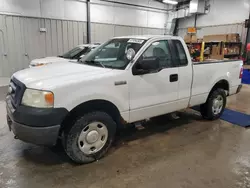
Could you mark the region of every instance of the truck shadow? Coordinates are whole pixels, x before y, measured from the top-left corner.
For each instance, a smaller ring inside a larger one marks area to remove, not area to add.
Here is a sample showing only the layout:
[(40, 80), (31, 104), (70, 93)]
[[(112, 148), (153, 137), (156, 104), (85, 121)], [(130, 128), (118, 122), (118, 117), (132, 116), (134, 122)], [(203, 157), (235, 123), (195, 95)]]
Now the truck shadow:
[[(164, 134), (168, 134), (168, 131), (191, 123), (194, 121), (203, 121), (199, 113), (194, 113), (178, 112), (179, 119), (172, 119), (169, 115), (165, 115), (153, 118), (146, 122), (141, 125), (145, 128), (143, 130), (139, 130), (132, 125), (133, 124), (128, 124), (124, 129), (120, 130), (117, 134), (109, 155), (110, 155), (117, 149), (122, 147), (132, 141), (139, 140), (147, 137), (152, 135), (161, 133)], [(32, 162), (36, 164), (46, 165), (56, 165), (61, 164), (68, 163), (73, 166), (74, 164), (67, 156), (64, 151), (63, 147), (60, 143), (58, 146), (51, 148), (41, 147), (35, 146), (37, 147), (29, 147), (29, 149), (23, 149), (23, 155), (26, 161)]]
[(119, 131), (117, 135), (114, 143), (114, 147), (120, 147), (128, 142), (129, 142), (145, 138), (146, 137), (161, 133), (166, 134), (167, 134), (169, 130), (189, 124), (193, 122), (194, 121), (203, 121), (203, 120), (199, 113), (194, 113), (178, 112), (178, 119), (174, 119), (170, 116), (168, 115), (164, 115), (156, 117), (153, 118), (146, 122), (142, 123), (143, 128), (142, 130), (138, 130), (135, 126), (131, 124), (127, 125), (124, 129)]

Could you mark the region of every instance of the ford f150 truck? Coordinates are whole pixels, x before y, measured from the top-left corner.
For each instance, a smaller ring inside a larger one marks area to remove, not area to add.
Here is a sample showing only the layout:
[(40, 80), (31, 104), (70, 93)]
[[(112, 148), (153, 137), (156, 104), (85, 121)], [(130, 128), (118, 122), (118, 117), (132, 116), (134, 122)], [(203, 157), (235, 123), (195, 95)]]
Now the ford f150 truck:
[(197, 105), (201, 105), (201, 113), (204, 118), (210, 120), (218, 119), (222, 114), (226, 104), (226, 97), (235, 94), (241, 90), (242, 61), (234, 60), (207, 62), (193, 64), (186, 45), (180, 37), (168, 36), (129, 36), (113, 38), (91, 52), (77, 63), (68, 63), (52, 64), (47, 66), (19, 71), (12, 76), (6, 101), (8, 125), (18, 139), (31, 143), (48, 146), (54, 145), (61, 139), (67, 155), (74, 161), (78, 163), (88, 163), (103, 157), (110, 147), (117, 129), (128, 123), (138, 122), (153, 117), (173, 112)]

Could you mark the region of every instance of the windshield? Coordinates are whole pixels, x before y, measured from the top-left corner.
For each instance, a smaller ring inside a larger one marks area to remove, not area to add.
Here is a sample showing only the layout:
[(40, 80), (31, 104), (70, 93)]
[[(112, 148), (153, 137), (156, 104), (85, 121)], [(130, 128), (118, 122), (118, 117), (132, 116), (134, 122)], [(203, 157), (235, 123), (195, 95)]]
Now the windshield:
[(62, 55), (63, 56), (58, 56), (60, 57), (68, 59), (78, 59), (83, 55), (85, 55), (90, 51), (92, 50), (88, 47), (76, 47), (74, 48), (68, 52)]
[(126, 39), (122, 38), (124, 39), (113, 39), (109, 41), (90, 53), (82, 59), (82, 63), (94, 66), (98, 66), (106, 68), (123, 69), (125, 69), (128, 64), (131, 61), (127, 59), (126, 54), (129, 48), (131, 51), (131, 49), (135, 51), (135, 54), (139, 51), (141, 47), (145, 44), (146, 40), (138, 39)]

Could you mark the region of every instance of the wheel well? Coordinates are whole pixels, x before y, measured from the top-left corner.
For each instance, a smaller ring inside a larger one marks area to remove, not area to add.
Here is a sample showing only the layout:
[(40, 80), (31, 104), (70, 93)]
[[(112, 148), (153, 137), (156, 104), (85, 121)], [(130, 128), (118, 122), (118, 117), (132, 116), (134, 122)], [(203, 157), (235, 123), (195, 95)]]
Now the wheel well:
[(119, 126), (121, 126), (122, 122), (122, 118), (118, 109), (114, 104), (108, 101), (104, 100), (90, 100), (92, 101), (85, 102), (77, 106), (69, 112), (69, 113), (63, 121), (61, 131), (69, 125), (71, 125), (77, 118), (85, 113), (87, 113), (95, 111), (100, 111), (105, 112), (110, 115), (117, 124)]
[(223, 90), (227, 91), (227, 96), (229, 93), (229, 84), (227, 80), (221, 80), (215, 84), (210, 92), (210, 94), (217, 89), (225, 89)]

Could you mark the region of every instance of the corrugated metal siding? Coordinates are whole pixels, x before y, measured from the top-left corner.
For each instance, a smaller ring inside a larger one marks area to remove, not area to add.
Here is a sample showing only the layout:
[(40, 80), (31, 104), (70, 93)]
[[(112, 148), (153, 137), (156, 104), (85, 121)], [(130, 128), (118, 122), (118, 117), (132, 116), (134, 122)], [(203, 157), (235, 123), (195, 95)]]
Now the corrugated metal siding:
[[(10, 76), (15, 72), (22, 69), (27, 68), (31, 60), (37, 58), (49, 56), (55, 56), (64, 52), (79, 44), (86, 43), (86, 22), (69, 21), (65, 21), (52, 19), (36, 18), (30, 18), (14, 16), (4, 15), (0, 15), (0, 54), (1, 52), (0, 61), (0, 77), (6, 77)], [(40, 32), (40, 28), (46, 28), (47, 32)], [(7, 56), (3, 56), (6, 52)]]
[(109, 39), (115, 36), (135, 35), (151, 34), (156, 35), (163, 35), (165, 31), (164, 29), (153, 28), (149, 28), (130, 26), (126, 26), (116, 25), (97, 23), (92, 23), (91, 26), (91, 35), (92, 42), (104, 42)]
[[(22, 69), (27, 68), (32, 59), (50, 56), (55, 56), (63, 53), (76, 46), (76, 45), (86, 43), (86, 22), (73, 21), (39, 18), (22, 17), (7, 15), (0, 15), (0, 77), (9, 77), (15, 72)], [(154, 34), (164, 34), (164, 29), (159, 29), (117, 25), (96, 23), (92, 23), (91, 28), (92, 42), (103, 42), (114, 36), (129, 35)], [(40, 28), (46, 28), (46, 32), (40, 32)], [(4, 55), (6, 52), (7, 56)]]
[(91, 26), (91, 39), (92, 43), (99, 42), (104, 42), (114, 36), (114, 25), (102, 24), (96, 23), (92, 23)]

